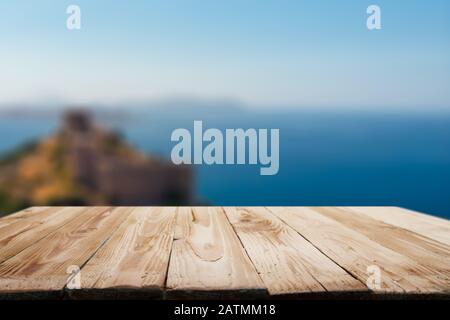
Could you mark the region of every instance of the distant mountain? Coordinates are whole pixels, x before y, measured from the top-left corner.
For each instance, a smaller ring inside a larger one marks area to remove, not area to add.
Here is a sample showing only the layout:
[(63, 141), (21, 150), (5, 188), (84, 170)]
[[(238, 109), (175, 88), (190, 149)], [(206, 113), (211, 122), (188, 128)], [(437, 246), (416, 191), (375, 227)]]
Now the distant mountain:
[[(162, 113), (171, 113), (191, 115), (195, 114), (199, 115), (203, 114), (224, 113), (238, 113), (245, 112), (246, 108), (244, 104), (236, 100), (227, 98), (219, 99), (202, 99), (193, 97), (179, 96), (165, 98), (140, 101), (126, 101), (107, 105), (91, 103), (89, 109), (93, 115), (99, 115), (101, 119), (108, 118), (123, 118), (132, 113), (150, 112), (159, 114)], [(67, 109), (72, 109), (75, 107), (64, 103), (54, 104), (44, 104), (46, 103), (28, 104), (6, 104), (0, 105), (0, 116), (14, 116), (40, 118), (43, 117), (59, 117), (63, 115)]]

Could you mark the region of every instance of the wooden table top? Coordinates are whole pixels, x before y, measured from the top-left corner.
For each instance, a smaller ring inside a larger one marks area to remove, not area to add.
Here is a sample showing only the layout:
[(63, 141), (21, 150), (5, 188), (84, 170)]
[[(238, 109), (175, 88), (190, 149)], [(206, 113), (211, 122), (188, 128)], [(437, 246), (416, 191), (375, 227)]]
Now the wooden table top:
[(244, 298), (311, 297), (324, 298), (347, 297), (402, 297), (407, 296), (450, 297), (450, 221), (396, 207), (34, 207), (0, 219), (0, 298), (154, 298), (158, 299), (199, 298)]

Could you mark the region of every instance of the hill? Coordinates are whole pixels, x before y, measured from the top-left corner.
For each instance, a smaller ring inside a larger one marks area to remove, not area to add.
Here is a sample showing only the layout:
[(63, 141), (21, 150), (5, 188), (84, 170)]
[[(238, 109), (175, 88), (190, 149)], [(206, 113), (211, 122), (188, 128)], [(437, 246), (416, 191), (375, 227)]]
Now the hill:
[(0, 214), (6, 214), (33, 205), (186, 205), (192, 203), (193, 178), (191, 168), (184, 166), (176, 166), (164, 160), (144, 155), (127, 144), (120, 134), (108, 131), (93, 123), (88, 113), (80, 111), (66, 113), (61, 127), (54, 135), (22, 146), (0, 158)]

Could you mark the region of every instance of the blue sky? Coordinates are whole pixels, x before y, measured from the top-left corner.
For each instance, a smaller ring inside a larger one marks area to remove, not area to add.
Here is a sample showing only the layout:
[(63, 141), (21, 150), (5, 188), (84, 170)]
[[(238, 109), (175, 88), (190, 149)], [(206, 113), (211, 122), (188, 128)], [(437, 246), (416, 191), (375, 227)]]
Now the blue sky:
[[(316, 1), (250, 0), (111, 1), (0, 0), (0, 104), (44, 102), (113, 104), (131, 101), (142, 101), (174, 96), (190, 96), (205, 99), (234, 99), (255, 107), (266, 108), (313, 108), (390, 109), (408, 110), (413, 109), (450, 110), (450, 1), (401, 0), (379, 1), (349, 0), (345, 1), (327, 0)], [(80, 5), (82, 14), (82, 30), (69, 32), (66, 27), (66, 7), (71, 4)], [(366, 7), (371, 4), (380, 5), (382, 12), (382, 30), (370, 31), (366, 28)]]

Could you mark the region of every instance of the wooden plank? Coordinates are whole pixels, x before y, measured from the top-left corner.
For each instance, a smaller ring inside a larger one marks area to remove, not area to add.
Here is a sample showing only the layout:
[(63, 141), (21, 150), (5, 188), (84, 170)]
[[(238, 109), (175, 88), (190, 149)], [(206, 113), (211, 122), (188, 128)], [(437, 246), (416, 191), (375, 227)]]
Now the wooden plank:
[(450, 287), (450, 246), (408, 230), (397, 227), (372, 218), (363, 214), (343, 208), (329, 207), (317, 208), (314, 209), (323, 215), (333, 219), (350, 228), (363, 234), (369, 238), (385, 247), (390, 249), (410, 258), (419, 264), (429, 269), (431, 273), (435, 273), (439, 274), (439, 280), (444, 286)]
[(430, 271), (409, 258), (371, 240), (364, 235), (343, 225), (336, 221), (322, 215), (313, 209), (304, 207), (292, 208), (270, 207), (269, 209), (277, 216), (292, 227), (321, 251), (360, 280), (366, 282), (369, 277), (369, 267), (375, 266), (381, 269), (381, 288), (372, 288), (375, 292), (392, 293), (441, 293), (449, 288), (436, 281), (436, 274), (430, 274)]
[(71, 295), (80, 297), (90, 297), (94, 295), (101, 298), (136, 297), (145, 298), (162, 297), (173, 238), (176, 207), (138, 207), (133, 210), (128, 218), (112, 236), (81, 270), (81, 290), (74, 290)]
[(265, 294), (266, 290), (260, 278), (224, 214), (220, 208), (205, 207), (201, 208), (179, 208), (175, 233), (167, 280), (168, 297), (183, 297), (192, 298), (204, 296), (210, 297), (231, 297), (236, 296), (257, 297)]
[(84, 208), (34, 207), (0, 219), (0, 298), (16, 295), (27, 298), (41, 297), (53, 293), (61, 295), (70, 275), (67, 271), (69, 266), (80, 266), (81, 290), (66, 290), (69, 298), (83, 297), (120, 298), (136, 297), (143, 298), (245, 298), (263, 297), (268, 294), (330, 297), (335, 294), (339, 296), (352, 292), (360, 296), (366, 288), (365, 283), (369, 276), (367, 267), (375, 265), (381, 269), (381, 289), (375, 289), (376, 293), (421, 294), (450, 294), (450, 247), (448, 243), (449, 221), (398, 208), (357, 208), (337, 207), (293, 208), (272, 207), (228, 208), (204, 207), (200, 208), (140, 207), (117, 208), (99, 207)]
[(37, 221), (46, 217), (49, 214), (63, 209), (59, 207), (52, 207), (54, 208), (46, 207), (32, 207), (4, 217), (0, 218), (0, 229), (4, 229), (4, 227), (9, 226), (16, 224), (15, 228), (20, 229), (19, 225), (20, 226), (24, 226), (28, 225), (32, 221)]
[(113, 209), (105, 207), (94, 207), (79, 215), (56, 232), (49, 235), (34, 245), (29, 247), (0, 265), (0, 293), (5, 294), (19, 292), (38, 292), (59, 291), (63, 289), (70, 276), (68, 267), (75, 266), (82, 267), (102, 244), (127, 217), (131, 210), (130, 208), (121, 208)]
[(72, 207), (74, 208), (66, 208), (46, 209), (42, 211), (36, 212), (29, 216), (16, 219), (12, 223), (0, 228), (0, 263), (1, 263), (17, 254), (31, 245), (36, 243), (67, 223), (81, 213), (82, 211), (87, 209)]
[(396, 207), (347, 207), (348, 210), (359, 212), (364, 214), (374, 219), (376, 219), (392, 225), (406, 229), (448, 245), (450, 245), (450, 221), (418, 212)]
[(365, 286), (324, 255), (296, 232), (282, 222), (265, 209), (260, 207), (243, 208), (226, 207), (225, 211), (231, 223), (262, 278), (271, 295), (290, 294), (321, 293), (328, 291), (338, 292), (343, 291), (356, 291), (367, 290)]
[(23, 219), (27, 219), (31, 217), (36, 213), (43, 211), (46, 211), (50, 209), (55, 210), (59, 209), (57, 208), (46, 207), (42, 206), (44, 207), (30, 207), (25, 209), (18, 212), (7, 215), (0, 218), (0, 228), (6, 225), (19, 220)]

